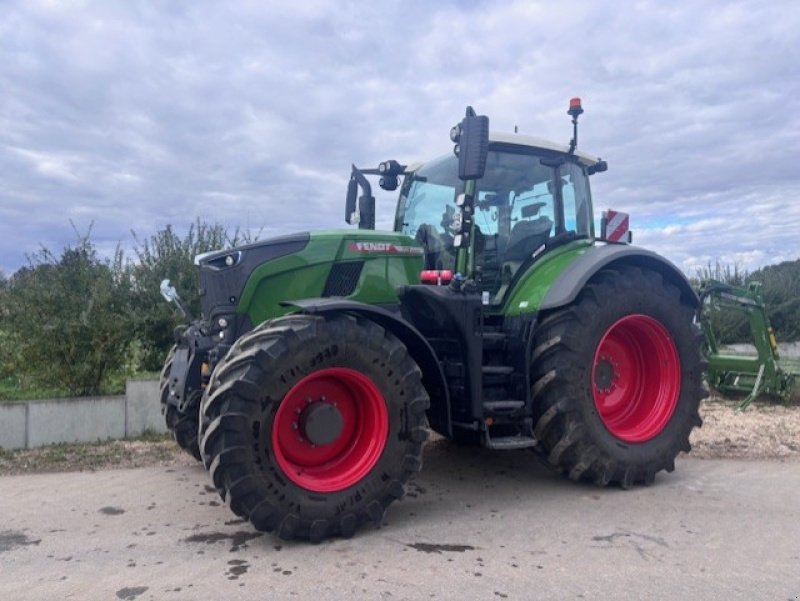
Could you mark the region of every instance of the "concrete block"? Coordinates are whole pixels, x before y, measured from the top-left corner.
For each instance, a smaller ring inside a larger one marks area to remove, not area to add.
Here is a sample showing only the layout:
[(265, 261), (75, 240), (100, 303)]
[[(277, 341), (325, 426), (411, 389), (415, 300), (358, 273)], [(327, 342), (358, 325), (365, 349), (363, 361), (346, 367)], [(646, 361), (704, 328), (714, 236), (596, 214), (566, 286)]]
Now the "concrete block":
[(26, 403), (5, 403), (0, 403), (0, 448), (8, 450), (9, 449), (25, 448), (26, 444)]
[(126, 411), (127, 437), (135, 437), (147, 430), (160, 433), (166, 433), (167, 429), (161, 410), (159, 384), (158, 380), (127, 380), (126, 385)]
[(125, 396), (84, 398), (34, 401), (29, 404), (28, 427), (28, 448), (59, 442), (93, 442), (99, 440), (124, 438), (125, 432)]

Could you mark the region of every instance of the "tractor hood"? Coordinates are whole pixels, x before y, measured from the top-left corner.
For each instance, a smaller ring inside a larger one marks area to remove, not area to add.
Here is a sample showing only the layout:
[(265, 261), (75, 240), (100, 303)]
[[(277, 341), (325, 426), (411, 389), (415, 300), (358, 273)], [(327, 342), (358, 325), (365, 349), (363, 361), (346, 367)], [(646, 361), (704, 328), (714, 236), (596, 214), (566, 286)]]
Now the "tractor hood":
[(199, 255), (196, 260), (200, 270), (200, 291), (203, 316), (207, 319), (231, 312), (247, 315), (252, 326), (289, 312), (282, 302), (324, 297), (344, 297), (372, 304), (390, 304), (398, 302), (395, 290), (398, 286), (418, 283), (423, 261), (423, 249), (412, 238), (396, 232), (347, 229), (295, 234), (274, 238), (228, 250)]
[(219, 260), (222, 259), (222, 265), (229, 266), (231, 262), (225, 263), (225, 257), (233, 255), (237, 259), (236, 255), (246, 255), (251, 261), (266, 260), (286, 253), (281, 251), (286, 248), (292, 248), (287, 252), (294, 252), (294, 247), (299, 244), (298, 251), (305, 246), (310, 238), (310, 232), (303, 232), (271, 238), (225, 250), (216, 250), (194, 256), (194, 262), (195, 266), (208, 265), (218, 266)]
[(200, 269), (200, 287), (199, 291), (203, 316), (208, 318), (217, 314), (230, 312), (237, 304), (242, 291), (251, 274), (259, 266), (277, 258), (300, 252), (308, 245), (311, 235), (307, 232), (278, 237), (226, 250), (214, 251), (195, 256), (195, 263)]

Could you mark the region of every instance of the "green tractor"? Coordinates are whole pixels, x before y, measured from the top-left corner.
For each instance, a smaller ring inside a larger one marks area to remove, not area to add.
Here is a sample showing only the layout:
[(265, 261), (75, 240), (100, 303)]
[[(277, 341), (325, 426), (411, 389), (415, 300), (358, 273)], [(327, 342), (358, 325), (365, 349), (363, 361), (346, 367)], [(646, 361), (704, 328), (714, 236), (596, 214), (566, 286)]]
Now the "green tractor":
[[(516, 134), (489, 133), (489, 120), (468, 108), (465, 118), (450, 131), (455, 153), (414, 167), (387, 160), (376, 169), (352, 169), (346, 204), (346, 221), (359, 229), (301, 233), (198, 256), (202, 317), (179, 329), (162, 376), (162, 401), (168, 424), (180, 445), (203, 461), (220, 495), (235, 514), (285, 539), (349, 537), (365, 522), (381, 523), (388, 505), (404, 496), (407, 482), (421, 467), (429, 428), (447, 438), (499, 450), (531, 449), (572, 480), (627, 486), (652, 483), (658, 471), (672, 471), (677, 453), (690, 450), (689, 432), (701, 423), (697, 407), (704, 396), (702, 335), (694, 320), (700, 300), (680, 271), (656, 253), (631, 247), (626, 215), (608, 211), (596, 236), (588, 176), (606, 170), (606, 163), (577, 150), (577, 116), (583, 112), (578, 98), (570, 102), (574, 136), (568, 146)], [(375, 202), (367, 175), (377, 177), (383, 190), (400, 190), (393, 231), (375, 231)], [(161, 287), (166, 299), (181, 302), (167, 281)]]

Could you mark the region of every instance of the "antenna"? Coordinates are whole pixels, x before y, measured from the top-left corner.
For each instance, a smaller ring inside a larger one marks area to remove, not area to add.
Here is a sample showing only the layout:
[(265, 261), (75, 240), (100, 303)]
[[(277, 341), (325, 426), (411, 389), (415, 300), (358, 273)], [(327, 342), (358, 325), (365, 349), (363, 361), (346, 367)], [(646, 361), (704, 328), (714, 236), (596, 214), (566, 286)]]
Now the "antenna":
[(569, 145), (568, 154), (573, 154), (576, 148), (578, 135), (577, 130), (578, 116), (584, 112), (582, 108), (580, 98), (575, 97), (570, 100), (568, 112), (567, 113), (572, 116), (573, 132), (573, 137)]

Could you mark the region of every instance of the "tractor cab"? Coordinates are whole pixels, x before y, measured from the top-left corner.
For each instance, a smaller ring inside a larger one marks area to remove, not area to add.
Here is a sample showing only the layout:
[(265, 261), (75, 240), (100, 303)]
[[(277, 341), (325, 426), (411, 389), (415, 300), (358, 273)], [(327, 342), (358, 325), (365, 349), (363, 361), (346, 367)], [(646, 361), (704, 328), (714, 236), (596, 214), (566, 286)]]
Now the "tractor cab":
[(465, 183), (458, 178), (458, 158), (452, 155), (441, 157), (414, 169), (405, 178), (398, 203), (394, 229), (416, 239), (425, 248), (425, 269), (455, 273), (458, 248), (454, 244), (456, 236), (463, 231), (471, 240), (470, 248), (474, 273), (469, 274), (479, 281), (481, 289), (489, 292), (493, 304), (501, 302), (512, 281), (522, 266), (532, 262), (546, 250), (571, 240), (594, 237), (593, 215), (588, 175), (599, 160), (584, 154), (569, 154), (567, 147), (527, 136), (491, 133), (484, 175), (475, 182), (474, 205), (469, 232), (465, 227), (461, 209), (457, 204), (458, 197), (465, 191)]
[[(353, 166), (346, 208), (346, 220), (364, 229), (374, 229), (375, 202), (366, 175), (380, 175), (379, 185), (386, 190), (396, 190), (403, 176), (393, 230), (415, 239), (424, 250), (424, 270), (421, 277), (423, 283), (447, 283), (454, 278), (475, 283), (482, 293), (484, 304), (500, 305), (528, 267), (549, 250), (579, 239), (593, 240), (595, 235), (591, 197), (588, 176), (607, 169), (604, 161), (577, 150), (577, 116), (582, 113), (579, 99), (573, 99), (568, 112), (573, 117), (574, 135), (568, 146), (524, 135), (489, 132), (488, 118), (476, 115), (469, 107), (465, 119), (451, 130), (451, 139), (455, 142), (454, 153), (414, 167), (407, 167), (395, 161), (385, 161), (376, 169), (359, 169)], [(357, 188), (363, 191), (356, 205)]]

